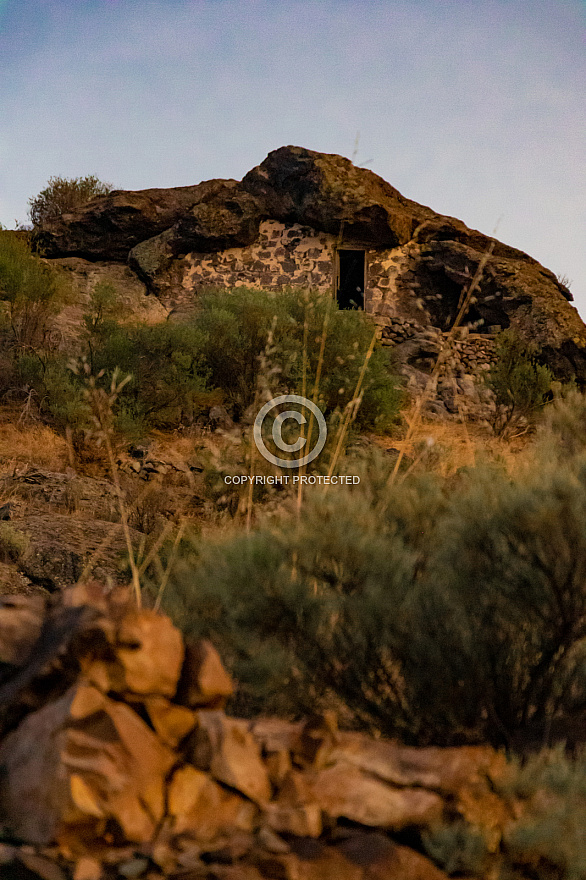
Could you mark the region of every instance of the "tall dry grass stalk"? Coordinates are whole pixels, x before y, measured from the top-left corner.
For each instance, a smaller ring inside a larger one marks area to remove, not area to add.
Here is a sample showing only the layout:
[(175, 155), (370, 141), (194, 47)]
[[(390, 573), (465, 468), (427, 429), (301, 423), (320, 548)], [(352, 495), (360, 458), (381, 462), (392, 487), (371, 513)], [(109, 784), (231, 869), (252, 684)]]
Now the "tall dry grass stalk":
[[(308, 351), (308, 332), (309, 328), (308, 315), (309, 302), (308, 291), (304, 291), (304, 317), (303, 336), (302, 359), (302, 383), (301, 396), (305, 399), (307, 392), (307, 373)], [(298, 483), (297, 502), (297, 509), (298, 515), (300, 514), (303, 494), (302, 482), (300, 479)], [(305, 421), (300, 424), (300, 439), (305, 440)], [(298, 470), (299, 475), (304, 472), (304, 467), (300, 466)]]
[[(83, 365), (86, 380), (85, 395), (89, 405), (96, 430), (96, 440), (105, 448), (112, 481), (117, 495), (123, 533), (124, 534), (132, 577), (132, 585), (137, 607), (142, 608), (142, 598), (140, 577), (129, 527), (128, 512), (119, 478), (112, 442), (112, 416), (114, 403), (124, 387), (130, 380), (130, 375), (120, 379), (120, 373), (116, 369), (113, 374), (109, 394), (97, 386), (95, 376), (91, 374), (91, 368), (86, 361)], [(100, 372), (98, 379), (104, 374)]]

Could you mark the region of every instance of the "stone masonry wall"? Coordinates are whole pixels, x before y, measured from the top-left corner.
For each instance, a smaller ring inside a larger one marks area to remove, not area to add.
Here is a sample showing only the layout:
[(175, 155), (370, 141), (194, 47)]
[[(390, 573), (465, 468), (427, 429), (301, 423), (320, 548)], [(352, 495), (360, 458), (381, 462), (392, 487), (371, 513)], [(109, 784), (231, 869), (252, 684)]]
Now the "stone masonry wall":
[(290, 226), (274, 221), (266, 221), (261, 224), (258, 238), (251, 246), (231, 248), (210, 254), (189, 254), (185, 259), (185, 270), (182, 282), (184, 289), (196, 292), (205, 286), (246, 286), (255, 288), (276, 289), (288, 286), (305, 287), (324, 292), (333, 291), (335, 237), (297, 224)]
[[(339, 241), (336, 237), (299, 224), (289, 225), (270, 220), (261, 224), (259, 238), (251, 245), (208, 254), (190, 253), (184, 259), (181, 285), (186, 303), (192, 304), (199, 291), (211, 286), (230, 287), (242, 286), (278, 290), (288, 286), (309, 288), (333, 295), (335, 283), (335, 254)], [(414, 391), (424, 386), (437, 358), (446, 331), (434, 325), (431, 299), (441, 296), (422, 287), (415, 268), (422, 247), (415, 242), (389, 250), (366, 249), (366, 273), (365, 310), (374, 316), (383, 344), (393, 345), (404, 373)], [(448, 360), (442, 365), (438, 379), (437, 398), (433, 403), (440, 415), (468, 413), (472, 417), (485, 418), (491, 405), (490, 392), (486, 392), (484, 379), (494, 359), (494, 342), (489, 334), (468, 333), (473, 327), (463, 327)], [(342, 247), (358, 246), (353, 242), (343, 241)]]
[[(183, 261), (182, 289), (190, 295), (208, 286), (245, 286), (275, 290), (288, 286), (309, 288), (333, 295), (335, 280), (335, 251), (338, 244), (337, 237), (299, 224), (287, 225), (270, 219), (261, 224), (258, 239), (251, 245), (205, 254), (189, 253)], [(367, 283), (365, 294), (365, 307), (367, 312), (388, 317), (409, 314), (425, 325), (428, 320), (414, 290), (416, 283), (410, 281), (410, 254), (407, 246), (391, 250), (366, 249)], [(351, 242), (343, 241), (342, 247), (356, 246)]]

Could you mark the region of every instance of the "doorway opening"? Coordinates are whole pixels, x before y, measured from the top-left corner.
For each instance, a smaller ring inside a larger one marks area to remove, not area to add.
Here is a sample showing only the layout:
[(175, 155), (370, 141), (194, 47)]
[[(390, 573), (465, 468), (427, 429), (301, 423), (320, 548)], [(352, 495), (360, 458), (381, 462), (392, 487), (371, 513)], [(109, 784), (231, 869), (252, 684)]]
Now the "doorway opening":
[(339, 249), (337, 253), (336, 298), (340, 309), (349, 310), (364, 310), (364, 303), (366, 255), (365, 250), (349, 249)]

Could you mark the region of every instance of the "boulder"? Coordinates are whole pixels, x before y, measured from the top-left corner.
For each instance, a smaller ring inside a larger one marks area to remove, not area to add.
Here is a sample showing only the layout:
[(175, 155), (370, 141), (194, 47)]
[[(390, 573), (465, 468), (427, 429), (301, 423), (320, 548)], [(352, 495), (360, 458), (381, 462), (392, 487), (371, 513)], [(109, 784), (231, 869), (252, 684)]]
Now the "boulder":
[(147, 698), (144, 704), (150, 720), (161, 741), (175, 750), (179, 745), (192, 730), (196, 726), (197, 720), (195, 713), (186, 707), (173, 703), (161, 696)]
[(242, 180), (243, 189), (254, 195), (261, 205), (266, 216), (287, 223), (299, 223), (339, 236), (342, 224), (344, 237), (363, 244), (386, 248), (391, 248), (409, 241), (418, 225), (435, 216), (433, 211), (404, 197), (392, 186), (370, 170), (354, 166), (350, 160), (334, 154), (325, 154), (294, 146), (286, 146), (271, 152), (261, 165), (251, 170)]
[(253, 828), (257, 811), (253, 804), (235, 793), (225, 790), (206, 774), (187, 764), (177, 769), (169, 782), (167, 795), (168, 803), (167, 811), (173, 822), (172, 829), (175, 834), (187, 835), (202, 843), (213, 840), (222, 834), (233, 832), (250, 832)]
[(140, 242), (147, 240), (170, 228), (198, 202), (211, 197), (220, 189), (236, 182), (220, 180), (210, 180), (197, 185), (164, 189), (150, 189), (138, 191), (115, 190), (86, 204), (46, 225), (36, 235), (47, 257), (76, 256), (87, 260), (126, 261), (130, 249)]
[[(184, 651), (182, 637), (169, 618), (152, 610), (141, 610), (129, 609), (119, 622), (106, 621), (90, 645), (90, 649), (80, 658), (81, 669), (86, 679), (105, 693), (112, 692), (133, 700), (155, 697), (174, 697), (182, 666)], [(168, 716), (165, 720), (160, 707), (151, 703), (151, 710), (168, 735), (172, 736), (172, 721)], [(175, 733), (180, 733), (182, 725), (176, 718), (175, 722), (179, 726)]]
[(197, 708), (219, 709), (224, 707), (227, 701), (234, 694), (234, 684), (225, 669), (218, 653), (212, 643), (208, 640), (201, 640), (195, 644), (186, 644), (185, 649), (185, 657), (177, 692), (177, 699), (182, 705)]
[(198, 712), (199, 732), (208, 740), (210, 757), (209, 771), (216, 780), (235, 789), (256, 803), (262, 805), (269, 801), (271, 794), (271, 787), (267, 770), (262, 761), (259, 748), (248, 728), (248, 723), (225, 716), (223, 712), (202, 710)]
[(0, 478), (0, 491), (9, 492), (13, 499), (14, 515), (45, 513), (49, 510), (59, 513), (80, 514), (89, 519), (117, 522), (120, 518), (120, 502), (114, 485), (107, 480), (79, 476), (70, 469), (65, 473), (50, 471), (36, 467), (30, 466), (21, 473)]
[(90, 685), (77, 685), (58, 700), (29, 715), (14, 732), (7, 736), (0, 747), (0, 764), (4, 777), (1, 811), (4, 822), (16, 836), (36, 844), (48, 844), (70, 826), (86, 825), (97, 828), (101, 820), (115, 819), (129, 841), (142, 842), (150, 839), (163, 815), (165, 804), (165, 778), (175, 760), (173, 755), (129, 706), (110, 700)]
[(320, 771), (315, 775), (312, 786), (313, 798), (331, 820), (342, 818), (365, 825), (396, 831), (409, 826), (427, 826), (439, 821), (443, 813), (443, 800), (437, 793), (417, 788), (396, 788), (375, 777), (362, 772), (350, 764), (341, 762)]
[(488, 787), (499, 777), (506, 762), (504, 756), (489, 746), (467, 746), (448, 748), (431, 747), (423, 748), (405, 746), (391, 740), (375, 740), (359, 733), (340, 733), (336, 747), (331, 752), (330, 761), (342, 761), (393, 785), (402, 786), (415, 786), (439, 791), (447, 795), (455, 795), (465, 785), (484, 782)]
[[(127, 546), (120, 524), (95, 520), (88, 521), (76, 520), (65, 514), (40, 513), (21, 517), (15, 521), (15, 526), (29, 537), (29, 546), (19, 563), (20, 571), (32, 581), (52, 592), (77, 583), (83, 576), (88, 577), (92, 575), (106, 582), (110, 580), (121, 584), (127, 580), (120, 567), (127, 553)], [(134, 548), (139, 548), (141, 536), (136, 530), (129, 529)]]

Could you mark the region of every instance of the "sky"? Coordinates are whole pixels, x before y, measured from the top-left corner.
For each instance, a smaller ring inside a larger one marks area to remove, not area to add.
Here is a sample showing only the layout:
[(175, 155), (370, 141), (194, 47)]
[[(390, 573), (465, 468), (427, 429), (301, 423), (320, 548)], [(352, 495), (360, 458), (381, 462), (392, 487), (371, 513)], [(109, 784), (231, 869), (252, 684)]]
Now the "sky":
[(0, 223), (10, 227), (27, 220), (27, 201), (45, 186), (50, 176), (76, 177), (92, 174), (122, 190), (187, 185), (216, 177), (240, 178), (274, 149), (289, 144), (344, 155), (380, 174), (404, 195), (523, 250), (569, 281), (579, 312), (586, 317), (586, 0), (23, 0), (0, 0)]

